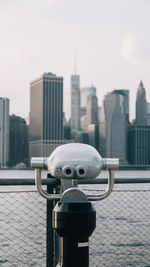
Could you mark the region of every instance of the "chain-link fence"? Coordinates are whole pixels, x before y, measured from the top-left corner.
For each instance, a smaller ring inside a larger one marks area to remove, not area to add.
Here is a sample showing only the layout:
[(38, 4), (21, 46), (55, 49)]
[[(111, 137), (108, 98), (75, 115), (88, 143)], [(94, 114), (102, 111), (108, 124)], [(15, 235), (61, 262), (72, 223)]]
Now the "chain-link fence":
[(45, 267), (46, 257), (46, 201), (37, 194), (38, 193), (33, 191), (31, 192), (8, 192), (0, 192), (0, 266), (4, 266), (8, 267), (13, 266), (17, 267), (28, 266)]
[(129, 191), (124, 191), (120, 190), (112, 193), (109, 198), (99, 203), (95, 203), (95, 207), (97, 211), (97, 225), (96, 229), (91, 238), (90, 247), (90, 266), (98, 267), (99, 266), (128, 267), (126, 266), (143, 267), (150, 266), (150, 191), (135, 191), (137, 190)]
[[(109, 198), (101, 202), (96, 202), (94, 203), (97, 213), (97, 226), (95, 231), (90, 239), (90, 266), (99, 267), (103, 266), (124, 267), (132, 266), (139, 267), (146, 267), (150, 266), (150, 187), (148, 183), (145, 189), (133, 189), (133, 185), (131, 183), (126, 190), (120, 189), (114, 191)], [(46, 211), (47, 201), (42, 198), (31, 186), (16, 191), (16, 186), (4, 190), (1, 185), (0, 198), (0, 266), (5, 267), (21, 267), (25, 266), (28, 267), (32, 266), (41, 267), (46, 267), (46, 229), (47, 219)]]

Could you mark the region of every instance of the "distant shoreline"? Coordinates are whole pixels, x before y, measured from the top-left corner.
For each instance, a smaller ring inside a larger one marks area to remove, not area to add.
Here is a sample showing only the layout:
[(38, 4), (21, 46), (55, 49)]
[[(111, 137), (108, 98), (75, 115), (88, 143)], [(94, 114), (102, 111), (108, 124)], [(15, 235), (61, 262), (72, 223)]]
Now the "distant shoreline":
[[(138, 165), (140, 166), (136, 165), (137, 166), (133, 165), (121, 165), (120, 167), (119, 165), (119, 170), (150, 170), (150, 165)], [(9, 168), (0, 168), (0, 172), (2, 170), (16, 170), (14, 171), (20, 170), (24, 171), (28, 170), (32, 170), (34, 169), (30, 167), (22, 168), (15, 168), (11, 167), (13, 168), (7, 167)]]

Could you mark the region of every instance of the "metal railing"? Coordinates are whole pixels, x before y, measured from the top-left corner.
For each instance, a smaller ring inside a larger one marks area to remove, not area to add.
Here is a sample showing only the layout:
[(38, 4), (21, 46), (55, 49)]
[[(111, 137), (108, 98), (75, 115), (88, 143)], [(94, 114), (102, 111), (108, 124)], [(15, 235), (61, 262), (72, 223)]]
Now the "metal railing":
[[(95, 231), (90, 240), (90, 266), (98, 267), (103, 266), (125, 267), (132, 266), (139, 267), (150, 266), (150, 188), (150, 178), (123, 178), (119, 179), (115, 179), (115, 187), (111, 197), (99, 203), (94, 203), (97, 213), (97, 226)], [(42, 267), (55, 267), (58, 261), (56, 236), (53, 231), (51, 218), (52, 214), (52, 210), (55, 203), (44, 200), (36, 191), (34, 179), (0, 179), (0, 266), (5, 267), (31, 266)], [(97, 187), (93, 184), (101, 184), (106, 183), (106, 179), (98, 179), (94, 180), (86, 181), (80, 185), (85, 191), (96, 191)], [(57, 192), (59, 186), (57, 179), (53, 181), (50, 179), (43, 179), (43, 183), (47, 186), (47, 190)]]

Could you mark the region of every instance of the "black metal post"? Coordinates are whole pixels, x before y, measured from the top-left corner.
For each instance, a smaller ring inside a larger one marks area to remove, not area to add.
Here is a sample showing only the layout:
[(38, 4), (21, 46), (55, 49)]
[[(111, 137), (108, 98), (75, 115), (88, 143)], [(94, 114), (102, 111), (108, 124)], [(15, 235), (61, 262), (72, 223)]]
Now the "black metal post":
[[(60, 261), (60, 238), (54, 229), (53, 228), (54, 240), (54, 266), (59, 266), (57, 265)], [(56, 194), (60, 194), (60, 186), (57, 185), (55, 189), (55, 192)], [(54, 204), (54, 206), (57, 204), (58, 200), (56, 200)]]
[[(46, 242), (46, 267), (54, 267), (54, 236), (53, 231), (54, 231), (52, 227), (52, 214), (54, 205), (52, 201), (48, 200), (47, 201), (47, 206), (46, 219), (47, 225)], [(47, 192), (52, 195), (54, 186), (48, 184), (47, 187)], [(48, 174), (47, 177), (48, 179), (52, 177)]]
[(93, 232), (96, 226), (96, 212), (91, 203), (90, 202), (84, 203), (64, 203), (58, 202), (54, 209), (53, 218), (53, 226), (58, 234), (61, 238), (61, 258), (60, 267), (89, 267), (89, 237)]

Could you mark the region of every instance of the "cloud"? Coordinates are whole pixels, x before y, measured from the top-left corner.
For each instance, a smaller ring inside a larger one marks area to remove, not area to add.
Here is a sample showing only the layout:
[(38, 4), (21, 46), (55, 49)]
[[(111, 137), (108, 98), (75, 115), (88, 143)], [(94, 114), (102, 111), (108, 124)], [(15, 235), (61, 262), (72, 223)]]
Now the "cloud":
[(142, 52), (143, 53), (141, 44), (137, 40), (133, 35), (130, 34), (126, 35), (126, 36), (122, 38), (121, 44), (120, 55), (125, 59), (131, 61), (136, 61), (142, 56)]

